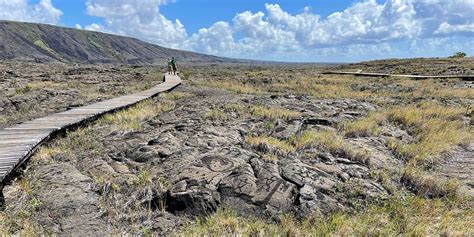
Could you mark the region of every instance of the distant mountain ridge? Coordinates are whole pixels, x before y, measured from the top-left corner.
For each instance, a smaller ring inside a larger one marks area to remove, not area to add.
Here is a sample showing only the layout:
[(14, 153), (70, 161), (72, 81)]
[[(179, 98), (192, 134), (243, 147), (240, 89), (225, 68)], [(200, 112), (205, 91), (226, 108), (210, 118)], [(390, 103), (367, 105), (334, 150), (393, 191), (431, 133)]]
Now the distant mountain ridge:
[(80, 63), (115, 63), (138, 64), (146, 64), (162, 62), (168, 58), (173, 56), (177, 58), (182, 62), (237, 62), (242, 61), (186, 51), (171, 49), (148, 43), (133, 38), (96, 32), (75, 29), (43, 24), (6, 21), (0, 21), (0, 60), (5, 60), (51, 62)]

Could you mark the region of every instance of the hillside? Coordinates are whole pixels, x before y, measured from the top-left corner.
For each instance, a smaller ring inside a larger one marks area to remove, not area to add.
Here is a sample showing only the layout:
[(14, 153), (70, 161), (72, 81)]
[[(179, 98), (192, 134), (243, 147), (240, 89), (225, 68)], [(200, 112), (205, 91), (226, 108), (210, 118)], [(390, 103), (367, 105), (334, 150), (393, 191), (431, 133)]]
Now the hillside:
[(234, 60), (196, 53), (185, 51), (169, 49), (148, 43), (132, 38), (102, 33), (55, 26), (42, 24), (5, 21), (0, 21), (0, 59), (5, 60), (47, 62), (99, 63), (118, 63), (139, 64), (160, 62), (171, 56), (177, 57), (181, 62), (230, 62)]

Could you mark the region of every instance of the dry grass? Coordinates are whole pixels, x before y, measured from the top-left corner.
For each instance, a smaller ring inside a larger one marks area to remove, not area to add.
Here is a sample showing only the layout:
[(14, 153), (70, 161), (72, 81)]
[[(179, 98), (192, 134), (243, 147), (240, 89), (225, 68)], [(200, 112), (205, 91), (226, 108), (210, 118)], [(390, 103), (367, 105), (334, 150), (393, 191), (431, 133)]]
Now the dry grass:
[[(293, 152), (311, 145), (318, 146), (327, 150), (333, 154), (366, 164), (370, 163), (368, 151), (358, 148), (353, 147), (350, 143), (346, 142), (343, 137), (337, 134), (337, 131), (333, 130), (315, 131), (317, 130), (307, 130), (299, 136), (286, 141), (267, 136), (251, 136), (247, 137), (246, 142), (253, 146), (256, 150), (264, 150), (269, 149), (270, 151), (277, 150), (286, 153)], [(269, 147), (267, 148), (261, 146), (263, 146)]]
[(51, 163), (52, 161), (53, 156), (60, 154), (64, 152), (61, 148), (62, 147), (54, 147), (42, 146), (36, 151), (34, 156), (32, 157), (32, 161), (42, 163)]
[(205, 114), (205, 118), (212, 121), (227, 121), (229, 118), (227, 114), (227, 113), (220, 109), (216, 108), (213, 109)]
[(15, 236), (13, 235), (31, 237), (37, 236), (41, 236), (41, 233), (45, 233), (43, 229), (40, 225), (32, 223), (31, 221), (27, 219), (23, 219), (18, 221), (13, 221), (13, 218), (12, 218), (5, 214), (1, 212), (0, 213), (0, 236)]
[(283, 108), (274, 107), (258, 106), (251, 106), (249, 109), (252, 116), (263, 119), (273, 119), (271, 120), (279, 119), (283, 119), (287, 120), (292, 118), (296, 118), (300, 116), (299, 112)]
[(405, 78), (372, 78), (348, 76), (336, 75), (318, 75), (316, 71), (290, 72), (281, 71), (277, 76), (274, 70), (260, 69), (253, 71), (242, 71), (241, 75), (233, 74), (226, 76), (224, 72), (220, 72), (219, 76), (226, 78), (218, 80), (214, 78), (194, 83), (199, 86), (218, 88), (238, 93), (247, 94), (302, 94), (309, 95), (315, 98), (332, 98), (336, 99), (345, 98), (361, 99), (371, 101), (380, 104), (391, 103), (392, 99), (399, 101), (411, 101), (415, 98), (474, 98), (474, 91), (470, 88), (457, 88), (452, 85), (459, 83), (459, 79), (452, 79), (445, 81), (436, 79), (420, 80), (413, 80)]
[(54, 156), (59, 155), (71, 161), (77, 161), (78, 158), (84, 155), (92, 155), (99, 156), (105, 152), (101, 141), (102, 139), (96, 131), (99, 127), (113, 131), (132, 131), (139, 130), (142, 122), (162, 112), (168, 111), (174, 108), (174, 102), (167, 100), (163, 100), (162, 102), (156, 103), (150, 100), (147, 100), (115, 113), (108, 114), (99, 119), (93, 124), (89, 126), (76, 129), (76, 130), (67, 132), (64, 137), (47, 146), (41, 147), (32, 158), (32, 162), (49, 163), (54, 162)]
[(276, 236), (279, 234), (276, 226), (255, 218), (248, 219), (237, 216), (234, 212), (228, 209), (219, 209), (216, 213), (204, 219), (198, 219), (196, 225), (190, 226), (184, 231), (176, 236), (238, 236), (242, 235), (249, 236)]
[(128, 109), (124, 110), (111, 114), (106, 115), (99, 120), (99, 124), (106, 124), (113, 125), (119, 130), (123, 130), (127, 131), (132, 130), (138, 130), (140, 127), (140, 123), (145, 120), (151, 118), (155, 116), (161, 112), (165, 112), (174, 109), (174, 103), (170, 101), (164, 101), (160, 103), (155, 103), (150, 100), (146, 100), (148, 101), (141, 102)]
[(459, 194), (458, 192), (460, 185), (459, 181), (456, 179), (445, 179), (425, 173), (415, 166), (409, 164), (404, 170), (402, 176), (402, 180), (410, 190), (419, 195), (429, 198), (440, 197), (444, 197), (457, 198)]
[(365, 91), (352, 90), (352, 86), (354, 83), (354, 78), (349, 77), (327, 76), (301, 76), (295, 79), (282, 82), (276, 82), (267, 87), (267, 90), (272, 92), (283, 93), (307, 94), (312, 96), (315, 98), (365, 98), (369, 96), (371, 92)]
[(158, 96), (166, 100), (178, 100), (191, 97), (194, 95), (192, 93), (184, 92), (173, 92), (171, 93), (163, 93)]
[(43, 207), (43, 203), (34, 195), (34, 188), (30, 182), (29, 178), (26, 175), (13, 182), (12, 187), (19, 196), (20, 202), (23, 203), (19, 207), (5, 211), (0, 212), (0, 236), (11, 236), (14, 234), (22, 236), (38, 236), (45, 232), (41, 226), (31, 220), (31, 218), (37, 211)]
[(313, 130), (307, 130), (298, 137), (294, 138), (292, 142), (296, 148), (300, 149), (305, 147), (309, 145), (313, 145), (320, 146), (327, 149), (332, 153), (359, 162), (368, 164), (369, 158), (368, 151), (360, 149), (354, 147), (349, 143), (341, 136), (334, 130), (325, 130), (321, 131)]
[(469, 88), (453, 88), (451, 85), (460, 81), (456, 79), (452, 79), (448, 82), (443, 81), (438, 79), (414, 80), (406, 79), (401, 79), (394, 82), (394, 84), (410, 90), (404, 93), (403, 97), (412, 98), (426, 97), (430, 98), (474, 98), (474, 92)]
[(265, 145), (274, 150), (275, 149), (279, 150), (285, 153), (288, 153), (294, 151), (295, 149), (291, 144), (285, 141), (282, 141), (278, 139), (272, 137), (266, 136), (249, 136), (251, 137), (247, 137), (246, 142), (257, 148), (260, 146)]
[(378, 111), (376, 112), (371, 112), (365, 117), (349, 122), (345, 122), (341, 124), (340, 128), (344, 133), (346, 137), (364, 137), (369, 136), (378, 135), (380, 131), (380, 126), (386, 118), (386, 113), (383, 111)]
[(397, 156), (403, 159), (414, 161), (418, 165), (431, 165), (435, 163), (437, 156), (441, 153), (449, 150), (454, 146), (467, 142), (473, 139), (470, 129), (463, 124), (462, 117), (468, 113), (467, 108), (457, 107), (449, 107), (434, 103), (423, 102), (416, 105), (400, 106), (395, 107), (376, 112), (370, 113), (367, 117), (343, 124), (342, 129), (347, 137), (379, 135), (380, 126), (386, 123), (390, 123), (405, 130), (414, 137), (414, 142), (407, 144), (395, 139), (387, 141), (389, 148), (394, 151)]
[(429, 200), (417, 197), (400, 198), (394, 197), (379, 204), (371, 204), (365, 209), (358, 212), (346, 212), (336, 213), (325, 216), (316, 213), (299, 222), (290, 215), (280, 216), (280, 221), (276, 223), (271, 223), (255, 218), (245, 218), (228, 209), (220, 209), (214, 214), (203, 219), (199, 219), (195, 225), (189, 226), (179, 235), (190, 236), (282, 236), (397, 236), (401, 235), (410, 236), (442, 235), (449, 236), (468, 236), (474, 234), (474, 211), (463, 207), (469, 203), (462, 201), (455, 203), (440, 199)]
[(208, 81), (204, 83), (196, 83), (196, 85), (222, 89), (230, 91), (235, 93), (242, 94), (260, 94), (262, 93), (259, 88), (258, 88), (254, 86), (255, 85), (245, 84), (241, 82), (226, 80), (219, 80), (215, 81)]
[(407, 131), (413, 138), (413, 142), (407, 143), (395, 138), (388, 139), (387, 144), (388, 148), (393, 151), (395, 156), (406, 161), (405, 166), (402, 172), (402, 178), (404, 182), (412, 191), (423, 196), (432, 197), (455, 196), (459, 187), (459, 183), (454, 180), (448, 180), (428, 174), (425, 170), (434, 166), (439, 163), (440, 156), (443, 152), (447, 152), (455, 146), (471, 142), (473, 137), (470, 127), (465, 125), (461, 118), (470, 114), (469, 108), (450, 106), (444, 106), (437, 103), (422, 102), (414, 105), (392, 107), (378, 112), (370, 113), (367, 117), (346, 123), (341, 127), (347, 137), (361, 136), (369, 136), (378, 135), (382, 125), (389, 123)]
[(228, 121), (231, 117), (242, 118), (254, 118), (261, 119), (274, 120), (281, 119), (286, 120), (300, 117), (300, 113), (298, 111), (290, 110), (285, 108), (266, 106), (254, 105), (250, 106), (246, 106), (239, 104), (227, 104), (220, 108), (214, 108), (210, 111), (205, 114), (205, 118), (206, 118), (212, 121)]
[(461, 117), (466, 113), (466, 109), (458, 107), (447, 107), (431, 103), (423, 103), (415, 106), (399, 107), (393, 109), (388, 112), (388, 120), (393, 123), (397, 124), (410, 133), (415, 139), (415, 143), (406, 144), (396, 141), (389, 142), (389, 147), (400, 157), (416, 163), (416, 165), (431, 165), (436, 162), (436, 157), (441, 153), (449, 150), (454, 146), (467, 142), (473, 139), (472, 135), (469, 129), (464, 126)]

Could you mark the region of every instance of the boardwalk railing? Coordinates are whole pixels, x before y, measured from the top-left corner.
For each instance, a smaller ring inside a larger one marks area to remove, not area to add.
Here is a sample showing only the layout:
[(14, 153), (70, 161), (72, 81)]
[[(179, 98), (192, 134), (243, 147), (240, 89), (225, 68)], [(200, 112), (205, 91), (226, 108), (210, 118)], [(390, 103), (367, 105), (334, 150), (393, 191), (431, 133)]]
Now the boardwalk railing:
[(137, 93), (99, 102), (94, 104), (76, 108), (19, 124), (12, 127), (5, 128), (0, 130), (0, 193), (2, 188), (2, 184), (6, 179), (10, 173), (23, 163), (30, 157), (40, 144), (48, 140), (51, 136), (68, 128), (83, 122), (94, 119), (103, 114), (127, 107), (154, 96), (162, 92), (169, 91), (181, 84), (181, 80), (179, 76), (165, 74), (164, 82), (150, 89)]

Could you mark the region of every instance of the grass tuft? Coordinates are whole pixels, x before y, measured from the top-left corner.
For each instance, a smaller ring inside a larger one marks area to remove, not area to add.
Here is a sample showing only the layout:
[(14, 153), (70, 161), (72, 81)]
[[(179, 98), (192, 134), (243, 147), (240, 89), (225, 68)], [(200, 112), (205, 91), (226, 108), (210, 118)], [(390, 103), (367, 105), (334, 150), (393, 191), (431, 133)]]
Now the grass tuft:
[(276, 119), (284, 119), (286, 120), (299, 117), (300, 116), (299, 112), (283, 108), (274, 107), (258, 106), (252, 106), (251, 108), (250, 106), (250, 111), (251, 115), (256, 117), (258, 118), (275, 120)]
[(147, 100), (148, 101), (141, 102), (128, 109), (124, 110), (111, 114), (106, 115), (99, 120), (99, 124), (105, 124), (114, 125), (117, 129), (122, 130), (138, 130), (140, 127), (140, 123), (144, 120), (151, 118), (155, 116), (159, 113), (169, 111), (173, 109), (175, 105), (173, 102), (166, 100), (160, 103), (154, 103), (153, 101)]
[(403, 172), (401, 181), (411, 190), (415, 193), (424, 197), (430, 198), (447, 197), (451, 198), (455, 198), (459, 195), (458, 191), (460, 187), (460, 182), (456, 179), (443, 179), (424, 172), (415, 166), (411, 165), (405, 168)]
[(289, 143), (272, 137), (266, 136), (249, 136), (251, 137), (247, 137), (246, 141), (253, 146), (260, 150), (263, 150), (265, 154), (266, 148), (259, 148), (262, 146), (266, 146), (270, 149), (274, 150), (275, 149), (279, 150), (285, 153), (288, 153), (294, 151), (294, 147), (290, 144)]
[(229, 118), (227, 114), (227, 113), (222, 110), (218, 108), (215, 108), (205, 114), (205, 118), (212, 121), (227, 121)]
[(323, 147), (327, 149), (332, 153), (341, 156), (345, 157), (352, 160), (367, 164), (369, 161), (368, 151), (359, 149), (353, 147), (352, 145), (345, 141), (343, 137), (337, 134), (337, 131), (333, 130), (325, 130), (321, 131), (313, 130), (308, 130), (304, 132), (299, 136), (293, 139), (293, 143), (296, 148), (300, 149), (305, 147), (309, 145), (314, 145)]

